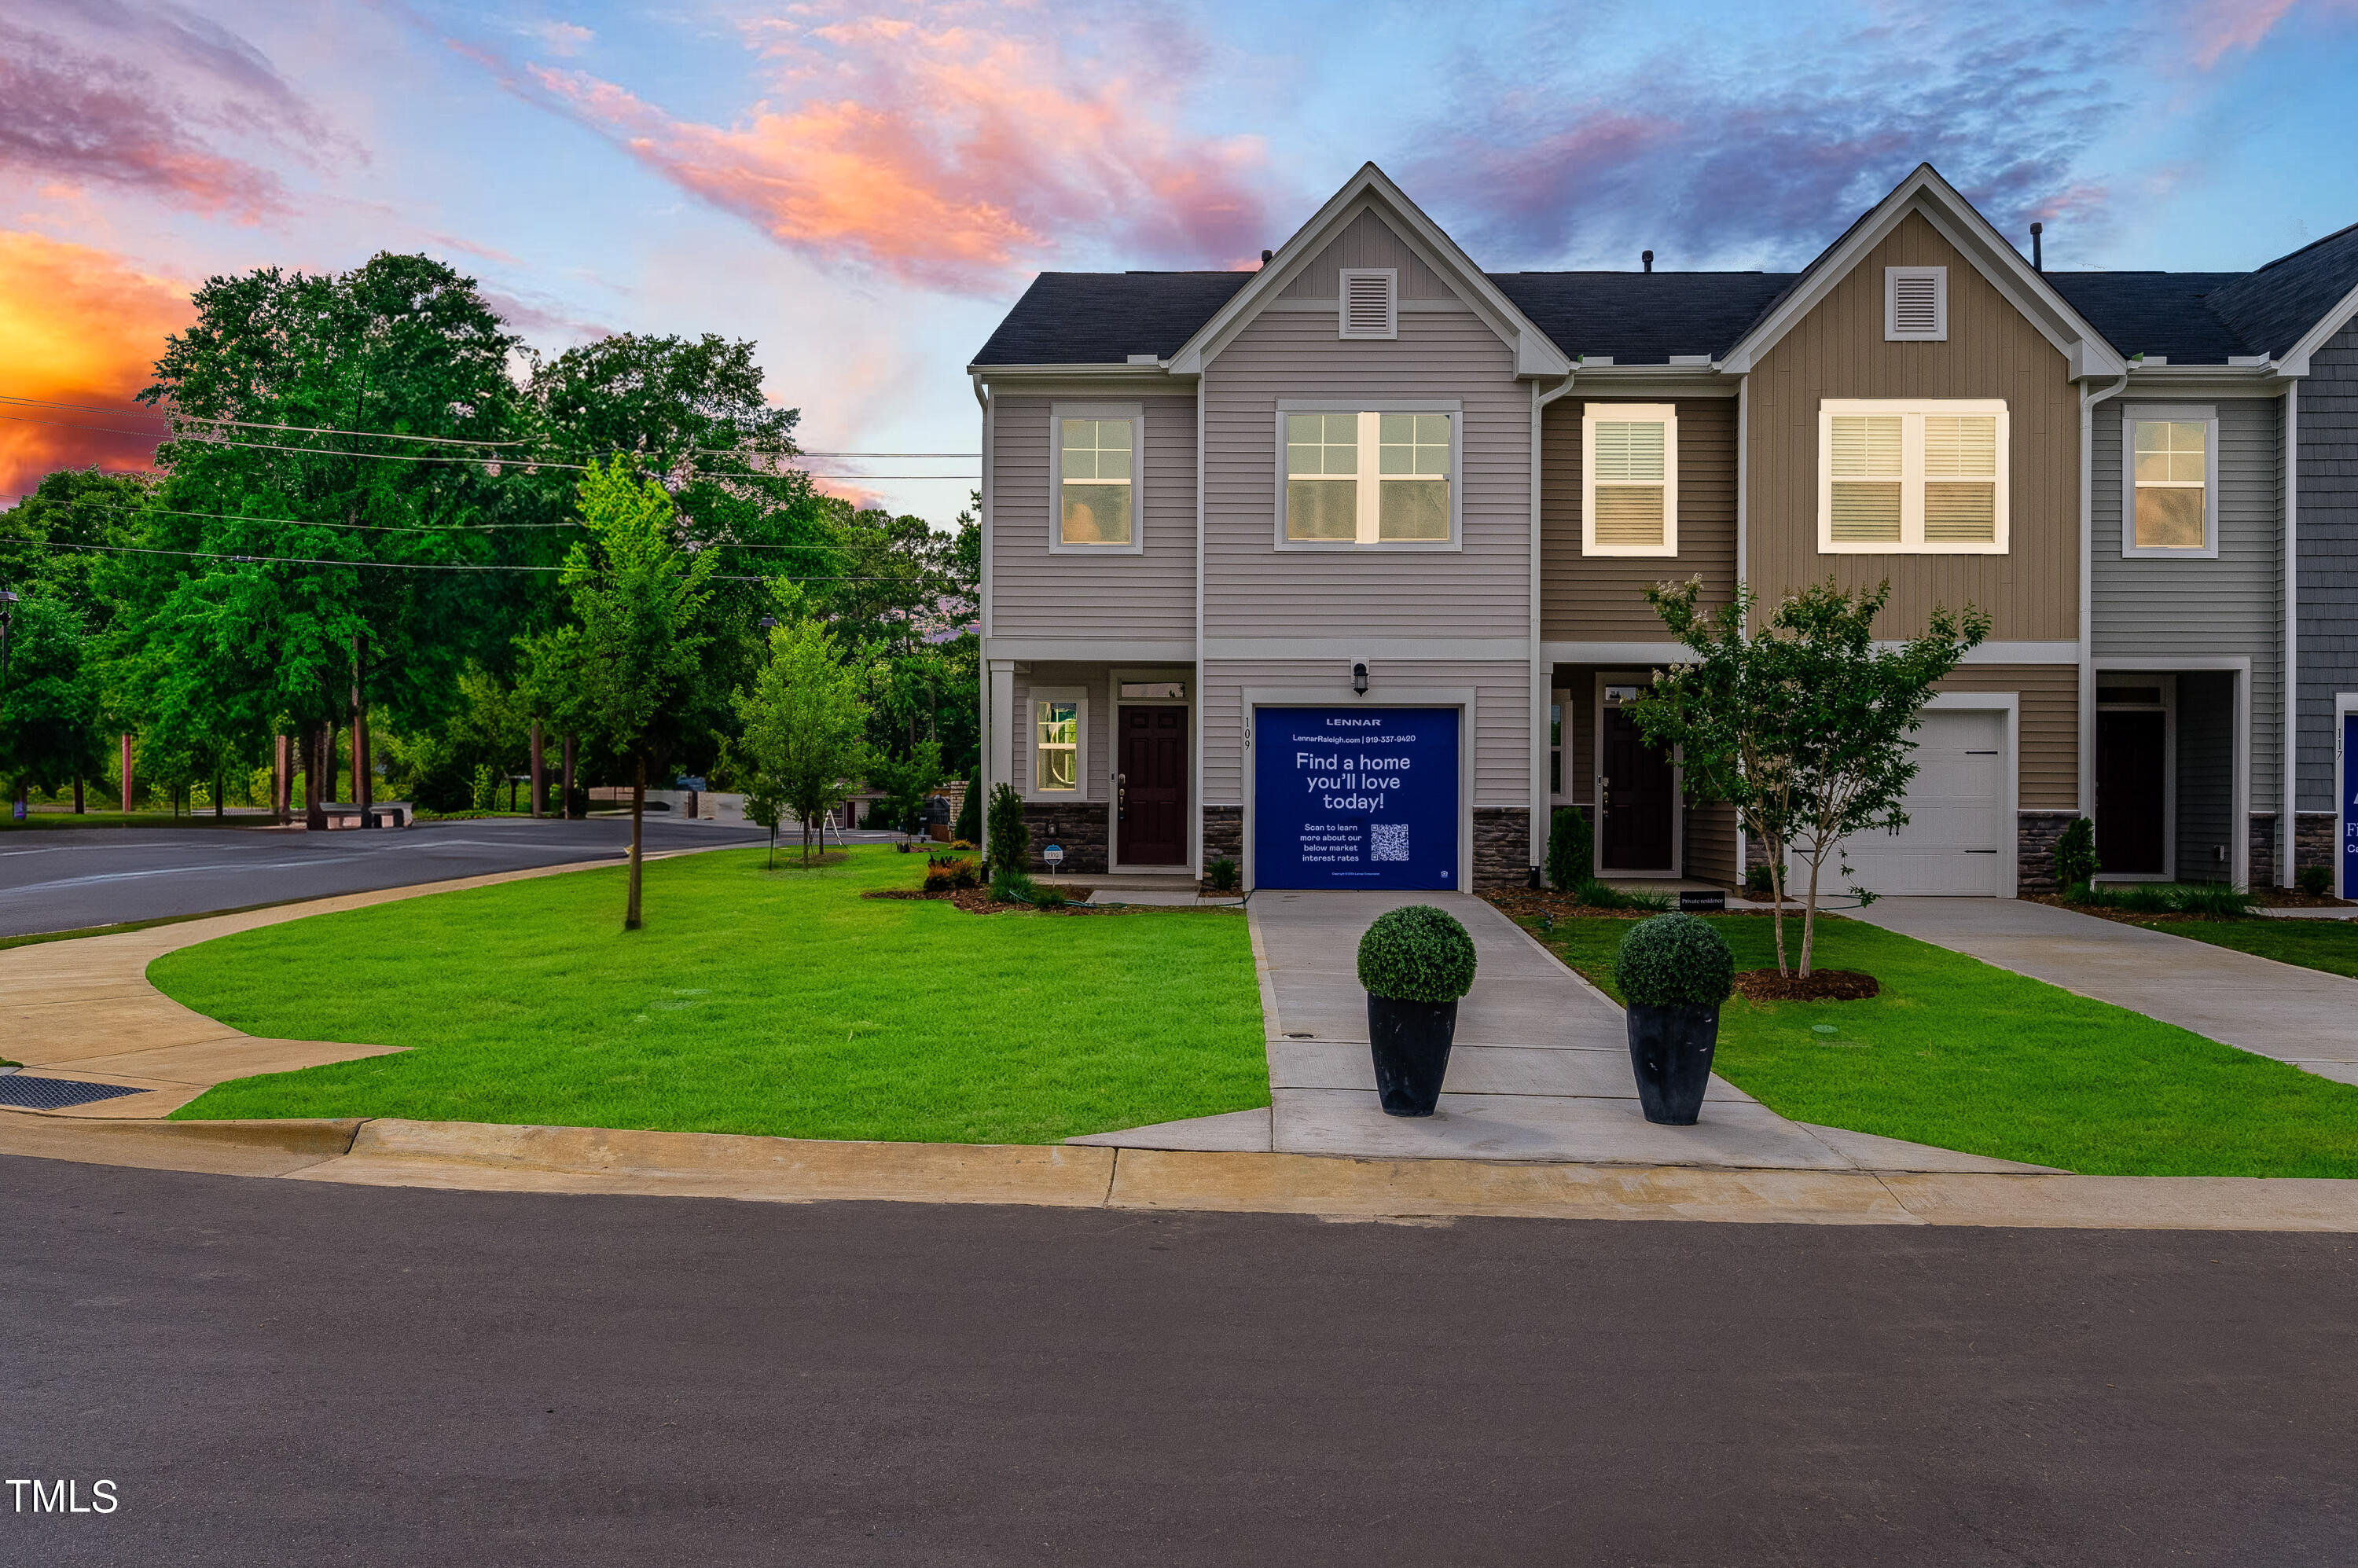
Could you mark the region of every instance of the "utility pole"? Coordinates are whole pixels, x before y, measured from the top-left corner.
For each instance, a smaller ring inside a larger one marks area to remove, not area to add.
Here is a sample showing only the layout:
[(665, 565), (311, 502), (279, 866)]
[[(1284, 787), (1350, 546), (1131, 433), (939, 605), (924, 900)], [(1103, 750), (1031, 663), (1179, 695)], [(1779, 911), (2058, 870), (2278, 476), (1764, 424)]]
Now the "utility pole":
[(537, 819), (544, 816), (546, 809), (546, 774), (542, 723), (535, 719), (531, 724), (530, 743), (530, 764), (531, 817)]
[(374, 826), (367, 809), (373, 803), (373, 783), (369, 762), (369, 742), (362, 679), (362, 643), (360, 633), (354, 633), (352, 640), (352, 803), (361, 809), (360, 825), (365, 827)]
[(130, 731), (121, 734), (120, 748), (121, 811), (126, 816), (131, 813), (133, 802), (133, 749), (134, 736)]

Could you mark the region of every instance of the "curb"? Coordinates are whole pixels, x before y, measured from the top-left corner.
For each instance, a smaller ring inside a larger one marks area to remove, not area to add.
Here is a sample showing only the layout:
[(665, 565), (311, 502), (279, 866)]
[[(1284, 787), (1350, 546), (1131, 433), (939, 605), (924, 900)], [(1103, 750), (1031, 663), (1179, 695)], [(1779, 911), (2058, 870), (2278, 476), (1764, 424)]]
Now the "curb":
[(1155, 1151), (1085, 1146), (918, 1144), (378, 1119), (175, 1123), (0, 1119), (0, 1153), (114, 1165), (453, 1191), (719, 1198), (784, 1203), (871, 1201), (1301, 1216), (1337, 1221), (1485, 1217), (1809, 1225), (2269, 1231), (2358, 1233), (2358, 1182), (2342, 1180), (1736, 1170)]

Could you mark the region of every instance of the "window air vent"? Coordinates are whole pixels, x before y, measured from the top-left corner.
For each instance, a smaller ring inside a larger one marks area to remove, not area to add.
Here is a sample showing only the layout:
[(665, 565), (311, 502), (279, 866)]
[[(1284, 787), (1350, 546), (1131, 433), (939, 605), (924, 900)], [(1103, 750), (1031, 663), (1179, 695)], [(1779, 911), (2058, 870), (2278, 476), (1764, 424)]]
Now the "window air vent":
[(1886, 340), (1899, 341), (1935, 341), (1946, 340), (1946, 267), (1891, 267), (1886, 269)]
[(1339, 277), (1340, 307), (1340, 336), (1345, 339), (1397, 339), (1396, 270), (1387, 269), (1343, 269)]

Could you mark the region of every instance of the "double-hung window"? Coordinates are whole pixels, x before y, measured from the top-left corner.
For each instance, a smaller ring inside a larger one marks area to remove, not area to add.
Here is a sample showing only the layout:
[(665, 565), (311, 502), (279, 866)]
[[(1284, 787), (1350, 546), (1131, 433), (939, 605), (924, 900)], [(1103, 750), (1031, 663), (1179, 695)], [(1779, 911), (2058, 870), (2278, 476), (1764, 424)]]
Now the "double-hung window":
[(2124, 556), (2166, 558), (2215, 558), (2218, 553), (2214, 503), (2218, 427), (2215, 407), (2131, 406), (2124, 409), (2124, 493), (2128, 502), (2121, 546)]
[(1142, 419), (1135, 406), (1056, 406), (1052, 412), (1056, 495), (1052, 549), (1075, 553), (1136, 552), (1141, 546), (1140, 492), (1141, 488)]
[(1034, 795), (1078, 794), (1080, 789), (1080, 765), (1085, 712), (1084, 699), (1076, 693), (1034, 693), (1032, 704), (1033, 718), (1033, 791)]
[(1280, 410), (1282, 454), (1280, 498), (1280, 544), (1293, 546), (1394, 546), (1447, 547), (1456, 539), (1456, 409)]
[(1600, 557), (1668, 557), (1677, 555), (1677, 425), (1675, 406), (1669, 405), (1590, 403), (1584, 408), (1583, 554)]
[(1825, 400), (1822, 402), (1819, 425), (1819, 546), (1821, 553), (2003, 554), (2008, 550), (2008, 416), (2002, 400)]

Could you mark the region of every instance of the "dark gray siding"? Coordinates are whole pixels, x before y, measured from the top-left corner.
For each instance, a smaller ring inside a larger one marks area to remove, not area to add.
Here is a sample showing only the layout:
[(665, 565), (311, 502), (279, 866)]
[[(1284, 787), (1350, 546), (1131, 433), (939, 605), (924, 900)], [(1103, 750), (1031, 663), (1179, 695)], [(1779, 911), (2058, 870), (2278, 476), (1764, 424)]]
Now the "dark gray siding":
[(2299, 637), (2300, 680), (2298, 746), (2298, 810), (2328, 811), (2334, 809), (2334, 693), (2358, 690), (2358, 321), (2352, 322), (2311, 359), (2311, 373), (2299, 392)]

